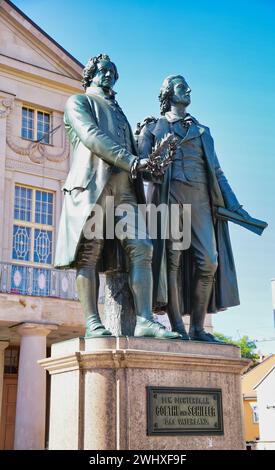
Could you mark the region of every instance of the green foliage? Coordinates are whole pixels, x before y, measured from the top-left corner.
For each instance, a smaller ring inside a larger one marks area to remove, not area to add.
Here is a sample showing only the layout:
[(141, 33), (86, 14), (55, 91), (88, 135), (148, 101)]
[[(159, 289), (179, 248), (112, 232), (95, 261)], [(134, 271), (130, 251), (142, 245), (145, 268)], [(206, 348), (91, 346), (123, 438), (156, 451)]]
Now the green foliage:
[(215, 332), (214, 334), (217, 339), (226, 343), (235, 345), (240, 347), (241, 351), (241, 356), (248, 359), (252, 360), (255, 365), (256, 365), (260, 357), (255, 350), (256, 350), (257, 347), (254, 341), (250, 339), (245, 335), (238, 340), (233, 340), (232, 337), (225, 336), (224, 334)]

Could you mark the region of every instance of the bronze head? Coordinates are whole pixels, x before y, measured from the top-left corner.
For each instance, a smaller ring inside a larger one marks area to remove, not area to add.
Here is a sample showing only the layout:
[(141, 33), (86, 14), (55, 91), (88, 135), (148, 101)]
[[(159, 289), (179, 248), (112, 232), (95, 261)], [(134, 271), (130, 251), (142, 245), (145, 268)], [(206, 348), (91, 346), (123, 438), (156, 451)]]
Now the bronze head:
[(166, 78), (163, 82), (160, 92), (159, 96), (161, 113), (163, 115), (171, 109), (171, 104), (181, 103), (186, 107), (191, 103), (190, 94), (191, 90), (183, 76), (179, 75), (171, 75)]
[(98, 54), (100, 55), (90, 58), (88, 62), (83, 70), (83, 74), (82, 85), (85, 90), (92, 84), (108, 90), (112, 89), (115, 83), (119, 77), (117, 69), (114, 63), (110, 59), (108, 55), (104, 54)]

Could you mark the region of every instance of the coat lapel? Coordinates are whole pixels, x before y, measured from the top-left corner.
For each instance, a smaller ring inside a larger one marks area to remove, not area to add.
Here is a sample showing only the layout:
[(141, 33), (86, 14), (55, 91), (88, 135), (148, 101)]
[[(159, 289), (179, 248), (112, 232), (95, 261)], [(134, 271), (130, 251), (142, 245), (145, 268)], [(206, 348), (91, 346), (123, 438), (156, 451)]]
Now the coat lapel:
[(185, 141), (186, 140), (189, 133), (190, 127), (188, 128), (183, 126), (181, 122), (179, 120), (172, 123), (171, 122), (171, 126), (172, 128), (174, 133), (180, 137)]
[(164, 135), (169, 133), (171, 132), (169, 123), (166, 119), (166, 118), (161, 117), (163, 118), (159, 118), (156, 124), (152, 130), (151, 131), (154, 136), (155, 136), (156, 140), (156, 141), (160, 141), (164, 136)]
[[(175, 132), (179, 135), (183, 137), (182, 143), (201, 136), (201, 135), (204, 131), (201, 126), (200, 128), (194, 123), (192, 123), (187, 129), (187, 133), (186, 130), (180, 121), (174, 123), (174, 128)], [(181, 127), (182, 130), (181, 133), (179, 132)]]

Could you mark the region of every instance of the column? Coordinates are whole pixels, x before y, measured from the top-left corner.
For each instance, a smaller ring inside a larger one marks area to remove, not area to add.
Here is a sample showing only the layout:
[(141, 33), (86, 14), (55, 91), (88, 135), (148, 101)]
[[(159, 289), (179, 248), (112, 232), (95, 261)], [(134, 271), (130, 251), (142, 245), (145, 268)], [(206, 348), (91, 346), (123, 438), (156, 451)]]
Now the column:
[(3, 383), (4, 371), (4, 352), (7, 347), (8, 347), (9, 343), (8, 341), (0, 341), (0, 423), (1, 421), (2, 402)]
[(29, 323), (24, 323), (14, 328), (21, 337), (17, 396), (16, 412), (15, 433), (14, 449), (37, 450), (45, 448), (45, 428), (46, 406), (46, 376), (45, 372), (36, 362), (46, 357), (46, 336), (53, 330), (57, 329), (56, 325)]

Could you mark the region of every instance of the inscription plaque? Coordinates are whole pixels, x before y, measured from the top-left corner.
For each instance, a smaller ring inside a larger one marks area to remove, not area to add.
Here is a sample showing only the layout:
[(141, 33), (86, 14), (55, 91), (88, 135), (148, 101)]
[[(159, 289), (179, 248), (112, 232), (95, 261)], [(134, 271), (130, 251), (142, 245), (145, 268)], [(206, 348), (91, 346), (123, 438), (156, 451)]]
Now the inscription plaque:
[(184, 388), (178, 387), (147, 387), (147, 435), (206, 435), (212, 435), (223, 434), (222, 395), (221, 389)]

